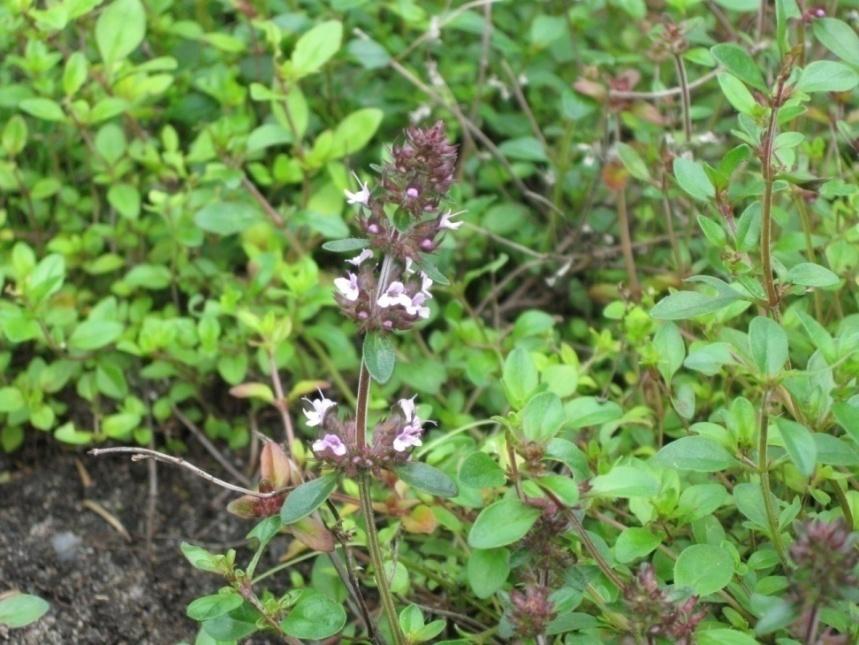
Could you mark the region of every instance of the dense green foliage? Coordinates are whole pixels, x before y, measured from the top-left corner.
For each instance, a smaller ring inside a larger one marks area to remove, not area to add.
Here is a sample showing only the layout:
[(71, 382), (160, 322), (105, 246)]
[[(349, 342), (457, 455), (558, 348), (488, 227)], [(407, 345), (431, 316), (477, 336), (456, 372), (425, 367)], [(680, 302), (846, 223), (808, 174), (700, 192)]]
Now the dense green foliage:
[[(227, 587), (202, 591), (186, 612), (203, 625), (196, 643), (232, 642), (264, 629), (297, 639), (370, 638), (359, 610), (363, 598), (390, 642), (593, 642), (816, 643), (825, 636), (859, 639), (854, 529), (859, 528), (859, 225), (856, 0), (828, 16), (792, 0), (764, 4), (749, 0), (609, 0), (473, 3), (386, 1), (183, 3), (166, 0), (73, 0), (44, 4), (10, 0), (0, 12), (0, 276), (0, 448), (10, 452), (45, 435), (78, 447), (120, 442), (181, 454), (204, 434), (218, 450), (252, 463), (263, 453), (262, 475), (277, 487), (307, 479), (272, 516), (262, 501), (250, 513), (267, 516), (248, 535), (253, 550), (215, 554), (184, 544), (190, 564), (223, 576)], [(363, 180), (371, 186), (405, 125), (443, 120), (461, 155), (447, 203), (466, 223), (431, 255), (435, 293), (429, 319), (407, 334), (365, 337), (337, 308), (331, 283), (358, 248), (356, 212), (343, 196)], [(345, 409), (355, 405), (362, 355), (374, 381), (368, 400), (375, 421), (400, 397), (417, 394), (421, 417), (435, 419), (407, 464), (365, 478), (326, 467), (309, 449), (317, 433), (300, 422), (301, 398), (322, 388)], [(296, 536), (277, 571), (254, 574), (265, 547)], [(375, 510), (389, 595), (381, 588), (366, 520)], [(260, 446), (258, 431), (279, 441), (295, 432), (286, 466)], [(400, 626), (392, 629), (380, 615), (387, 595), (395, 600)], [(342, 582), (341, 556), (359, 583)]]

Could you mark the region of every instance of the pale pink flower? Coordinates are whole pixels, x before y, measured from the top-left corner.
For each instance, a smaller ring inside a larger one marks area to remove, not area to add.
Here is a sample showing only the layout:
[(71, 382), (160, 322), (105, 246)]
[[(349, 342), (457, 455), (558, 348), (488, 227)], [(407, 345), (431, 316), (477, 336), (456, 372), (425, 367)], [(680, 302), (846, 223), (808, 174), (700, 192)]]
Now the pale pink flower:
[(370, 195), (370, 191), (367, 184), (362, 182), (354, 172), (353, 175), (360, 188), (357, 192), (352, 192), (348, 190), (343, 190), (348, 204), (358, 204), (364, 206), (368, 205)]
[(334, 279), (334, 284), (336, 288), (345, 299), (352, 302), (356, 301), (359, 295), (359, 289), (357, 277), (354, 273), (348, 272), (346, 278), (342, 277)]
[(365, 261), (373, 257), (373, 251), (370, 249), (363, 249), (358, 255), (352, 258), (346, 260), (346, 262), (351, 264), (357, 267), (361, 265)]
[(320, 393), (320, 398), (315, 400), (303, 399), (312, 405), (311, 409), (306, 409), (302, 410), (307, 420), (308, 427), (314, 427), (322, 424), (326, 415), (328, 410), (336, 406), (336, 403), (326, 398)]
[(343, 456), (347, 453), (347, 448), (338, 435), (328, 433), (324, 435), (324, 437), (313, 442), (312, 447), (313, 451), (317, 453), (322, 453), (329, 449), (335, 456)]
[(453, 221), (453, 218), (465, 211), (462, 211), (455, 213), (449, 210), (442, 215), (437, 226), (441, 230), (446, 229), (455, 231), (463, 225), (464, 221)]

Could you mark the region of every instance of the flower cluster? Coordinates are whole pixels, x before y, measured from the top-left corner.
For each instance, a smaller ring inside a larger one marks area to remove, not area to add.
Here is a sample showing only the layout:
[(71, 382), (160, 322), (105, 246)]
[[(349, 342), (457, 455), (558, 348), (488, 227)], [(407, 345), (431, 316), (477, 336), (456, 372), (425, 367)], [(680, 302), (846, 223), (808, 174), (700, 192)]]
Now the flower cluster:
[[(374, 192), (356, 176), (358, 191), (345, 191), (347, 202), (359, 208), (358, 222), (366, 238), (367, 248), (345, 262), (351, 265), (346, 274), (334, 281), (337, 301), (344, 313), (358, 323), (362, 331), (391, 331), (408, 329), (418, 321), (429, 317), (428, 301), (433, 297), (430, 291), (433, 282), (427, 273), (417, 269), (425, 260), (424, 255), (435, 251), (445, 231), (456, 231), (463, 223), (455, 218), (460, 214), (447, 210), (442, 212), (440, 205), (452, 182), (457, 155), (455, 146), (446, 140), (443, 124), (439, 122), (430, 128), (408, 128), (405, 143), (392, 147), (391, 160), (381, 168), (380, 190)], [(387, 259), (378, 273), (377, 253)]]
[(790, 556), (797, 567), (792, 576), (792, 592), (795, 598), (813, 604), (828, 600), (834, 601), (841, 597), (847, 590), (856, 588), (859, 583), (855, 569), (859, 563), (859, 554), (855, 547), (859, 534), (851, 533), (844, 519), (840, 519), (829, 523), (818, 520), (812, 520), (799, 525), (797, 532), (797, 538), (790, 548)]
[(382, 168), (382, 185), (385, 201), (400, 206), (414, 217), (421, 217), (426, 213), (435, 211), (452, 184), (457, 156), (456, 147), (447, 141), (443, 122), (439, 121), (430, 128), (411, 127), (407, 129), (405, 135), (406, 140), (400, 145), (393, 146), (391, 153), (391, 161)]
[(384, 467), (390, 467), (407, 461), (412, 448), (422, 445), (423, 425), (428, 422), (418, 416), (414, 399), (400, 399), (389, 416), (375, 427), (371, 444), (360, 451), (355, 440), (355, 420), (342, 420), (330, 413), (337, 404), (321, 395), (315, 400), (305, 399), (311, 407), (304, 410), (308, 427), (319, 427), (321, 435), (312, 445), (312, 450), (318, 458), (349, 474), (353, 474), (362, 469), (377, 470)]
[(510, 592), (510, 621), (517, 635), (522, 638), (532, 638), (543, 633), (555, 614), (554, 604), (549, 597), (550, 591), (547, 586), (535, 584), (527, 586), (524, 591), (514, 590)]
[(356, 321), (362, 331), (382, 330), (384, 331), (407, 330), (418, 321), (429, 317), (430, 313), (427, 303), (432, 297), (431, 288), (434, 282), (424, 272), (414, 272), (411, 262), (407, 262), (404, 272), (387, 283), (385, 290), (378, 294), (376, 275), (371, 266), (360, 267), (367, 260), (372, 259), (374, 253), (366, 248), (361, 254), (347, 261), (359, 268), (357, 273), (350, 271), (346, 276), (335, 279), (335, 298), (344, 314)]
[(671, 598), (668, 592), (660, 588), (652, 565), (646, 563), (641, 566), (636, 576), (624, 590), (623, 595), (630, 612), (630, 619), (637, 634), (649, 640), (656, 637), (670, 638), (674, 643), (687, 644), (692, 643), (693, 635), (698, 625), (707, 615), (706, 611), (697, 608), (698, 599), (694, 596), (681, 601)]

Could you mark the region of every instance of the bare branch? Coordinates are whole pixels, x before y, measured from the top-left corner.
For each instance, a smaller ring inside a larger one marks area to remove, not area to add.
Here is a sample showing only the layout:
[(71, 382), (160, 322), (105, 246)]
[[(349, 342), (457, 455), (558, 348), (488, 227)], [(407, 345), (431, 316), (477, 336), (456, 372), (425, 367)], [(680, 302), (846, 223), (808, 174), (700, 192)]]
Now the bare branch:
[(108, 448), (98, 448), (89, 450), (88, 455), (99, 456), (111, 454), (130, 454), (132, 461), (152, 459), (184, 468), (190, 471), (197, 476), (218, 486), (241, 494), (248, 495), (263, 499), (277, 496), (294, 488), (293, 486), (285, 487), (274, 491), (263, 493), (230, 483), (212, 475), (182, 458), (172, 456), (152, 449), (135, 447), (112, 447)]

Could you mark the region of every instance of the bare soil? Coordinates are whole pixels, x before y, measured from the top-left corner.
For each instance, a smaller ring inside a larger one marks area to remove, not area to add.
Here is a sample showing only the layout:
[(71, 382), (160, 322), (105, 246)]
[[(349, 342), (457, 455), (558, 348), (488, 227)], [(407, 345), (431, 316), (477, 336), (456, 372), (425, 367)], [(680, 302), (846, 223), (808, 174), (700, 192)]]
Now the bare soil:
[[(0, 454), (0, 591), (15, 589), (41, 596), (51, 603), (51, 610), (35, 624), (12, 632), (0, 626), (0, 641), (24, 645), (153, 644), (194, 643), (197, 625), (185, 616), (185, 607), (195, 596), (214, 592), (222, 583), (215, 576), (193, 570), (178, 550), (183, 539), (217, 551), (240, 545), (251, 524), (226, 514), (220, 490), (182, 470), (159, 464), (157, 502), (151, 551), (147, 549), (146, 533), (149, 492), (148, 466), (120, 456), (90, 457), (83, 453), (72, 454), (44, 444), (11, 456)], [(130, 541), (83, 502), (87, 500), (95, 501), (127, 529)], [(83, 464), (93, 483), (85, 488), (75, 460)], [(190, 458), (206, 468), (206, 458), (196, 454)]]

